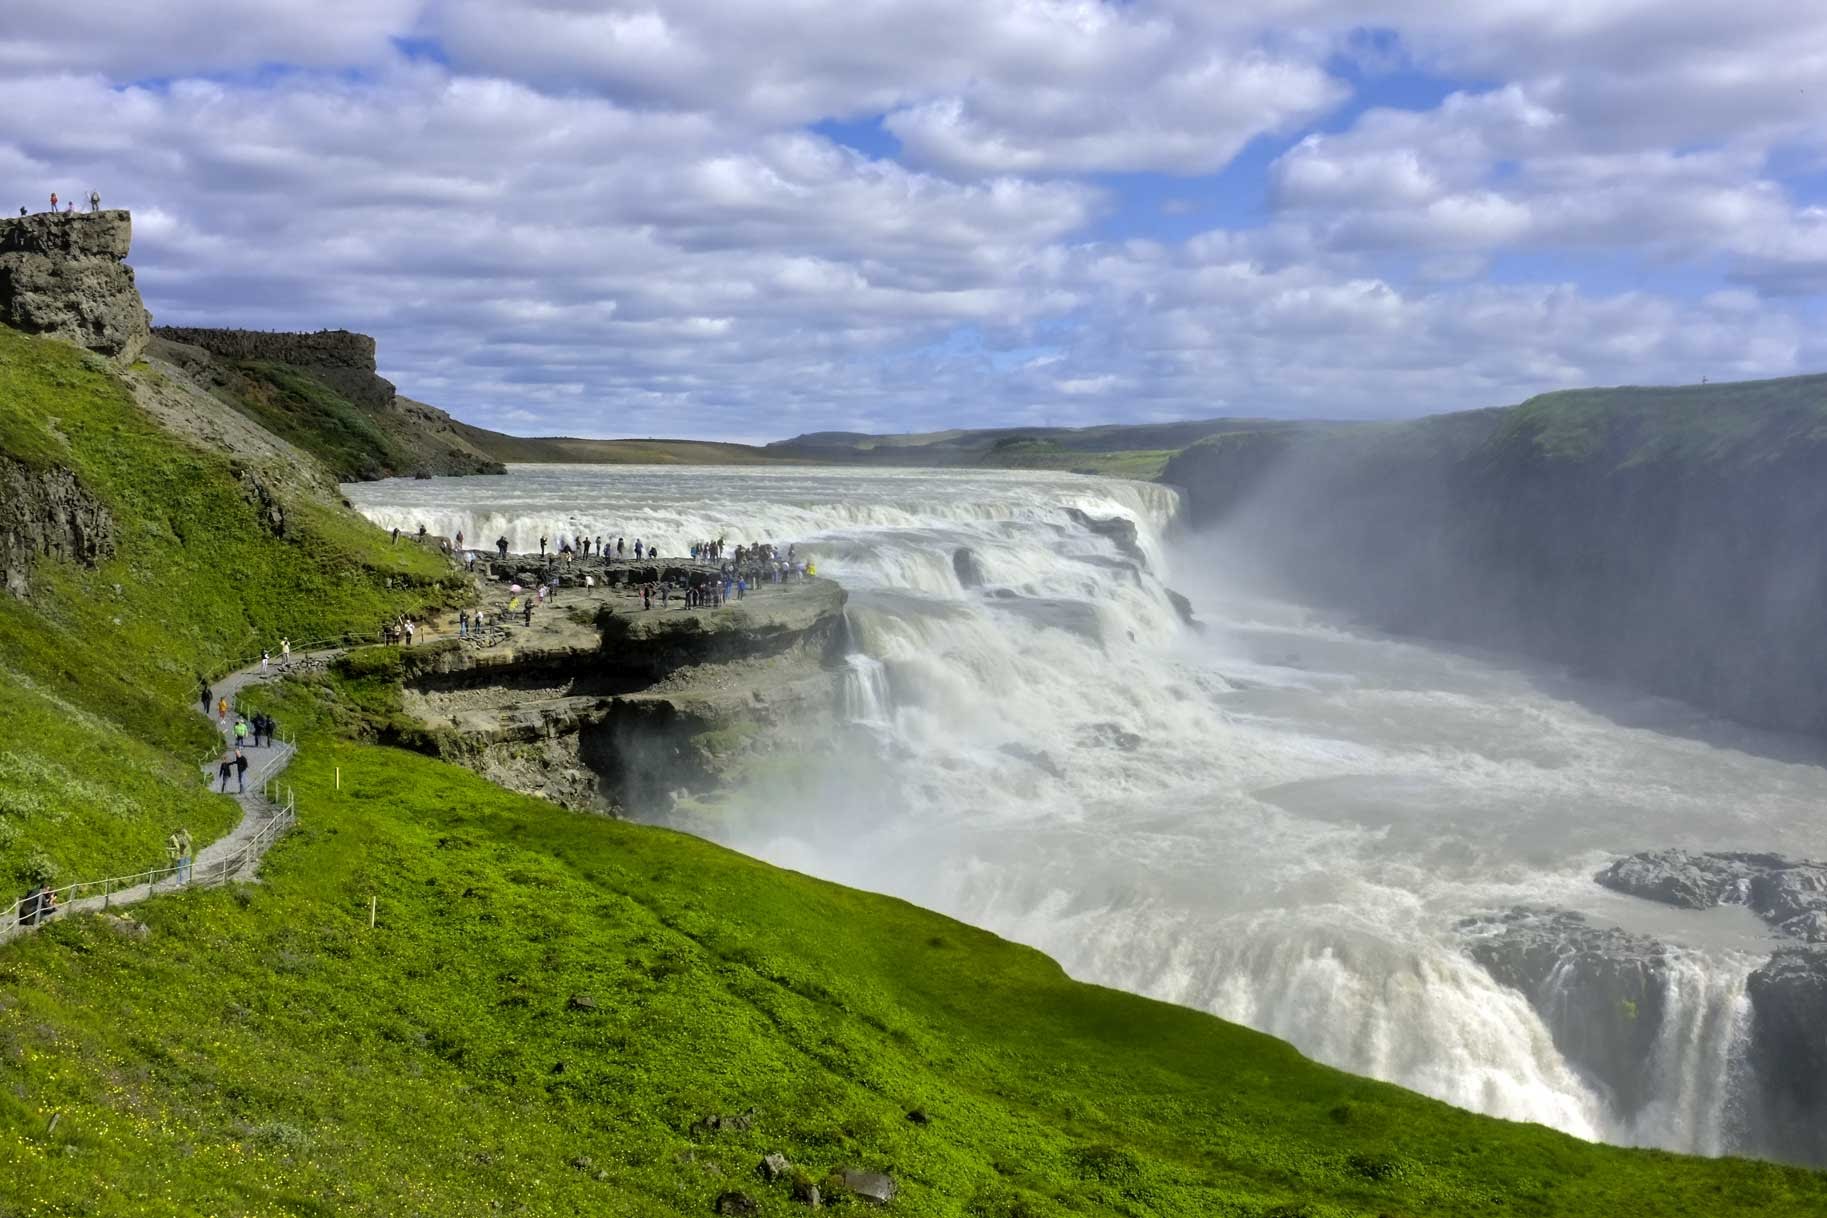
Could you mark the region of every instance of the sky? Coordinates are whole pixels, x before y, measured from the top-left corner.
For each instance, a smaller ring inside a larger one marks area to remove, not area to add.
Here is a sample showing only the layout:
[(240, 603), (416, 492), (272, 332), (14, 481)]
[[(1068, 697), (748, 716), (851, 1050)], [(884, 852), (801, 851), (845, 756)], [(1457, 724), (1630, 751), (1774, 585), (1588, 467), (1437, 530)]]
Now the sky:
[(280, 329), (350, 328), (378, 337), (381, 369), (406, 394), (513, 433), (775, 439), (813, 430), (899, 431), (1247, 416), (1386, 418), (1505, 404), (1560, 387), (1737, 379), (1827, 370), (1827, 4), (1755, 0), (1252, 0), (665, 0), (9, 0), (0, 33), (0, 210), (98, 192), (134, 214), (133, 266), (157, 323)]

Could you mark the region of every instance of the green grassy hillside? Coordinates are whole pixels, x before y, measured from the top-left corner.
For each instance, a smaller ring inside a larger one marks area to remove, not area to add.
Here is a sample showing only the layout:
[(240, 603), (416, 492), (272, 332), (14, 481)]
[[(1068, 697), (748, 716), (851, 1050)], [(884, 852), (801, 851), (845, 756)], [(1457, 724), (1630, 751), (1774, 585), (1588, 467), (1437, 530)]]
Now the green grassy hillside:
[[(1791, 1169), (1593, 1147), (1539, 1128), (1492, 1121), (1309, 1063), (1280, 1042), (1190, 1011), (1070, 981), (1045, 957), (914, 907), (777, 870), (680, 834), (558, 811), (437, 761), (345, 740), (329, 727), (348, 705), (329, 683), (287, 699), (281, 713), (309, 728), (295, 774), (303, 826), (275, 850), (256, 889), (193, 893), (141, 909), (153, 935), (144, 943), (76, 922), (6, 950), (0, 974), (13, 1001), (0, 1014), (0, 1162), (21, 1213), (707, 1214), (726, 1191), (743, 1191), (766, 1214), (799, 1213), (791, 1179), (765, 1184), (755, 1166), (776, 1151), (831, 1196), (830, 1175), (847, 1167), (890, 1172), (901, 1187), (895, 1213), (981, 1215), (1807, 1214), (1827, 1205), (1827, 1177)], [(703, 1119), (738, 1114), (748, 1126), (711, 1132)]]
[[(0, 949), (0, 1216), (709, 1214), (739, 1191), (764, 1215), (803, 1212), (793, 1193), (817, 1185), (836, 1209), (863, 1212), (830, 1177), (845, 1168), (891, 1172), (901, 1191), (888, 1212), (1021, 1218), (1069, 1214), (1295, 1216), (1816, 1214), (1827, 1210), (1827, 1175), (1764, 1164), (1694, 1159), (1589, 1145), (1540, 1128), (1482, 1118), (1308, 1062), (1284, 1044), (1201, 1014), (1070, 981), (1045, 957), (914, 907), (785, 872), (669, 831), (562, 812), (439, 761), (367, 742), (398, 710), (393, 654), (368, 651), (343, 674), (260, 693), (304, 739), (292, 771), (302, 822), (267, 858), (260, 884), (167, 896), (134, 908), (151, 935), (127, 938), (99, 919), (69, 919)], [(70, 467), (116, 516), (117, 555), (95, 570), (42, 560), (28, 601), (0, 602), (0, 819), (20, 835), (2, 858), (15, 870), (29, 847), (72, 871), (151, 861), (173, 818), (226, 817), (197, 787), (187, 758), (209, 738), (192, 706), (194, 676), (276, 637), (330, 633), (443, 594), (437, 559), (384, 537), (335, 505), (290, 500), (278, 534), (232, 458), (174, 441), (144, 420), (115, 376), (73, 351), (0, 332), (1, 441), (11, 458)], [(793, 1161), (788, 1178), (764, 1183), (755, 1166), (773, 1151)]]
[[(0, 330), (0, 456), (33, 468), (66, 467), (113, 513), (116, 537), (113, 557), (94, 570), (52, 558), (37, 562), (29, 601), (0, 595), (0, 854), (0, 883), (14, 885), (55, 873), (68, 881), (149, 866), (163, 856), (158, 844), (182, 821), (200, 837), (212, 836), (234, 818), (228, 801), (203, 799), (192, 762), (215, 741), (195, 707), (198, 673), (214, 673), (287, 635), (300, 642), (354, 630), (367, 637), (385, 615), (439, 600), (452, 577), (447, 564), (414, 546), (396, 546), (349, 510), (262, 484), (260, 473), (227, 454), (202, 451), (163, 432), (137, 408), (127, 387), (98, 361), (62, 344)], [(284, 533), (277, 535), (259, 500), (262, 489), (284, 506)]]

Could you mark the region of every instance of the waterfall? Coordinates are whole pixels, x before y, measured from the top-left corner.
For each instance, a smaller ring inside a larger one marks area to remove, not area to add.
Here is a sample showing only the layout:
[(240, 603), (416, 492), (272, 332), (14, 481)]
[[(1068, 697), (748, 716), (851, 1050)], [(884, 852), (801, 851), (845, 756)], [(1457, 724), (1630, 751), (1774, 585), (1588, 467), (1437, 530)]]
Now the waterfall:
[(847, 658), (842, 687), (842, 715), (848, 722), (871, 727), (887, 727), (891, 716), (891, 699), (886, 666), (880, 661), (861, 653), (852, 653)]
[[(1533, 904), (1608, 917), (1592, 873), (1609, 856), (1663, 843), (1827, 857), (1827, 774), (1701, 739), (1621, 724), (1566, 678), (1358, 632), (1237, 582), (1244, 567), (1171, 532), (1178, 496), (1166, 487), (1091, 477), (1012, 471), (518, 467), (507, 478), (359, 483), (345, 491), (376, 522), (534, 548), (541, 532), (658, 538), (669, 554), (702, 537), (793, 544), (847, 590), (852, 654), (843, 662), (840, 711), (880, 746), (838, 742), (832, 763), (807, 766), (790, 799), (773, 792), (708, 829), (734, 848), (825, 878), (891, 893), (1041, 948), (1077, 977), (1187, 1004), (1282, 1036), (1316, 1058), (1484, 1112), (1542, 1122), (1584, 1137), (1707, 1153), (1757, 1151), (1745, 1141), (1746, 961), (1675, 910), (1655, 930), (1678, 947), (1653, 1044), (1609, 1026), (1642, 1078), (1628, 1093), (1566, 1056), (1563, 1025), (1579, 1004), (1542, 1013), (1468, 959), (1453, 927), (1466, 915)], [(986, 585), (964, 588), (952, 556), (966, 547), (980, 562)], [(1191, 631), (1176, 612), (1168, 587), (1190, 595), (1205, 631)], [(1071, 515), (1135, 525), (1133, 547)]]

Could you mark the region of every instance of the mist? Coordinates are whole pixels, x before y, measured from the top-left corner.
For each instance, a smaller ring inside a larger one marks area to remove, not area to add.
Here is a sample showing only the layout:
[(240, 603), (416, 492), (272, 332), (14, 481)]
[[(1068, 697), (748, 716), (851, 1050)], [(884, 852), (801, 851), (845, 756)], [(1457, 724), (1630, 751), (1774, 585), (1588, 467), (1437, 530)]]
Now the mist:
[[(438, 531), (536, 536), (555, 517), (591, 534), (752, 537), (796, 544), (848, 590), (849, 655), (835, 674), (832, 733), (822, 746), (772, 749), (721, 801), (652, 808), (647, 815), (784, 866), (931, 907), (1046, 951), (1075, 976), (1201, 1009), (1282, 1036), (1311, 1057), (1493, 1115), (1541, 1122), (1583, 1137), (1703, 1153), (1802, 1154), (1760, 1125), (1744, 987), (1772, 941), (1743, 910), (1671, 910), (1597, 888), (1591, 874), (1619, 854), (1660, 844), (1827, 854), (1816, 811), (1827, 797), (1822, 770), (1779, 760), (1781, 748), (1723, 746), (1693, 709), (1514, 658), (1387, 636), (1287, 595), (1300, 576), (1269, 550), (1301, 527), (1269, 509), (1303, 486), (1298, 472), (1212, 533), (1189, 529), (1186, 498), (1161, 486), (1064, 475), (920, 471), (575, 471), (542, 473), (547, 483), (508, 507), (494, 486), (446, 483)], [(1540, 905), (1578, 913), (1669, 945), (1662, 1019), (1640, 1062), (1598, 1060), (1568, 1040), (1585, 1009), (1575, 987), (1557, 1014), (1503, 983), (1475, 956), (1485, 919)], [(1191, 598), (1200, 626), (1184, 623), (1169, 589)], [(1099, 523), (1133, 523), (1133, 551)], [(421, 494), (408, 482), (367, 492), (373, 496)], [(382, 523), (411, 509), (369, 503)]]

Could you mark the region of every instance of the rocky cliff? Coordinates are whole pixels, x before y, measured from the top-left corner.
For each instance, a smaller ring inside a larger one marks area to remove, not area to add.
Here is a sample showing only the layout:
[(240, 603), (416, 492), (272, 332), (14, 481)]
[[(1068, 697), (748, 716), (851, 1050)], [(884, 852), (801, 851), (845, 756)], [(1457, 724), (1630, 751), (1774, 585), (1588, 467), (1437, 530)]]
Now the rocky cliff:
[(1513, 407), (1392, 424), (1225, 436), (1191, 447), (1170, 462), (1165, 479), (1186, 488), (1193, 521), (1220, 530), (1237, 562), (1249, 562), (1297, 597), (1340, 609), (1377, 628), (1524, 653), (1673, 697), (1752, 724), (1819, 735), (1827, 734), (1827, 376), (1740, 384), (1553, 394)]
[(93, 568), (114, 552), (114, 522), (107, 508), (79, 482), (73, 471), (62, 468), (36, 469), (18, 461), (0, 456), (0, 579), (8, 592), (21, 598), (29, 593), (31, 567), (38, 557), (65, 558)]
[(345, 330), (290, 333), (192, 327), (158, 327), (154, 332), (153, 353), (210, 387), (217, 396), (266, 429), (319, 458), (344, 482), (407, 475), (460, 475), (504, 472), (506, 467), (472, 443), (445, 411), (398, 395), (393, 384), (378, 375), (374, 338)]
[(0, 221), (0, 322), (25, 332), (53, 336), (129, 364), (138, 357), (150, 337), (150, 319), (136, 288), (132, 269), (124, 264), (131, 242), (131, 216), (126, 210), (67, 215), (44, 213)]

